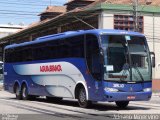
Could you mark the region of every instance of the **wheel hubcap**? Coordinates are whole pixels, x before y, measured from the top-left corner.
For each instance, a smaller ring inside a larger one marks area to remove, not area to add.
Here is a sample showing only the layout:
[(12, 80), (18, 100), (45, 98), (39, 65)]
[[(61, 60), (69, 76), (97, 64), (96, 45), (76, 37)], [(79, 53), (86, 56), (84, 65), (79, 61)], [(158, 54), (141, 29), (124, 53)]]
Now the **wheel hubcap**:
[(26, 87), (24, 87), (23, 90), (23, 96), (25, 99), (26, 95)]
[(83, 103), (86, 101), (86, 95), (84, 90), (81, 90), (80, 93), (80, 102)]

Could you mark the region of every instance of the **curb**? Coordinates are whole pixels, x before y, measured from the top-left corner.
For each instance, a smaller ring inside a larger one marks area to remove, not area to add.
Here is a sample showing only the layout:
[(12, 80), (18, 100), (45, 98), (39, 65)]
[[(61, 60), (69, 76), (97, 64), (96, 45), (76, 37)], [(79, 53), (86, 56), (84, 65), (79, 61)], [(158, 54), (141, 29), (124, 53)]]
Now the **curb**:
[(160, 97), (160, 93), (153, 93), (152, 96)]

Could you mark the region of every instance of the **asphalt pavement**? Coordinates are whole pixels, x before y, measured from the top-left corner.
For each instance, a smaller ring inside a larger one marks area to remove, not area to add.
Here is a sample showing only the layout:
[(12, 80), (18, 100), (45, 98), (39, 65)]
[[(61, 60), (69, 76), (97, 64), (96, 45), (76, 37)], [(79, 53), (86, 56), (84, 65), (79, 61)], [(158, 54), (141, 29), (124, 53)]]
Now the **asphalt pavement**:
[(45, 97), (41, 97), (31, 101), (17, 100), (15, 99), (15, 95), (2, 90), (0, 92), (0, 112), (1, 116), (0, 117), (4, 120), (56, 120), (96, 120), (117, 119), (154, 119), (152, 118), (159, 120), (160, 118), (160, 97), (158, 93), (154, 94), (153, 95), (150, 101), (141, 101), (130, 102), (129, 106), (125, 109), (121, 109), (116, 106), (115, 103), (101, 102), (95, 104), (90, 108), (80, 108), (76, 100), (64, 99), (60, 102), (51, 102), (46, 100)]

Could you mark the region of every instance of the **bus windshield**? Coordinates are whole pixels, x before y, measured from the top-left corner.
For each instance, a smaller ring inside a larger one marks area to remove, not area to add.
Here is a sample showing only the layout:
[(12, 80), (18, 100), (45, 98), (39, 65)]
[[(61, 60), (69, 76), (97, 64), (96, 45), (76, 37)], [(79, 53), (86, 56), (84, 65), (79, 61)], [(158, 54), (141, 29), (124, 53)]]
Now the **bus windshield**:
[(151, 61), (150, 61), (148, 45), (147, 45), (145, 37), (134, 36), (126, 35), (102, 35), (101, 38), (102, 42), (102, 46), (104, 53), (104, 80), (114, 81), (125, 82), (140, 82), (151, 81)]

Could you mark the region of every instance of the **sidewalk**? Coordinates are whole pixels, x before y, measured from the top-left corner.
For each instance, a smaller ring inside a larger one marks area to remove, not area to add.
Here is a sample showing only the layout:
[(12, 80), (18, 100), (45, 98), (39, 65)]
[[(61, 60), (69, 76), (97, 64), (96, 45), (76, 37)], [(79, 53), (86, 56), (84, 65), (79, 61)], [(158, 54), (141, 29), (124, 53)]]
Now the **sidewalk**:
[(154, 92), (153, 91), (152, 96), (155, 96), (160, 97), (160, 92)]

